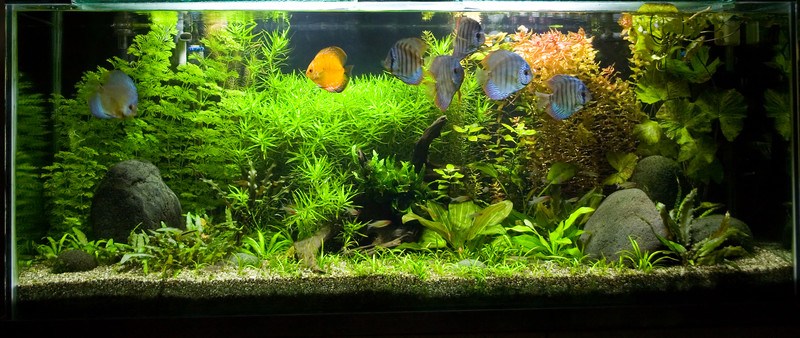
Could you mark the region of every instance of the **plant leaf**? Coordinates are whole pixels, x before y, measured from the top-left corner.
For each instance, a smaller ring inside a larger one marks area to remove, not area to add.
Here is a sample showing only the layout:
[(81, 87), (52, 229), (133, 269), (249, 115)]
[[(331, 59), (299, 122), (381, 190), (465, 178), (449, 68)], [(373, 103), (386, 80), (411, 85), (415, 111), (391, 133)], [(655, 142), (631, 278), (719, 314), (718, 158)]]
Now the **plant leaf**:
[(447, 229), (443, 223), (429, 220), (425, 218), (415, 214), (412, 212), (407, 214), (402, 217), (402, 222), (406, 223), (412, 220), (416, 220), (420, 222), (423, 226), (435, 232), (449, 242), (451, 241), (449, 229)]
[(487, 227), (496, 225), (503, 221), (510, 213), (513, 208), (513, 202), (506, 200), (491, 205), (481, 210), (475, 218), (474, 221), (468, 231), (467, 236), (467, 240), (473, 239)]
[(534, 233), (533, 229), (532, 229), (529, 227), (522, 225), (516, 225), (516, 226), (509, 228), (508, 229), (508, 230), (522, 233)]
[(604, 179), (603, 184), (607, 185), (620, 184), (626, 182), (632, 175), (637, 163), (638, 157), (633, 153), (608, 152), (606, 156), (611, 166), (617, 170), (617, 172)]
[(560, 184), (572, 178), (576, 174), (577, 170), (577, 166), (569, 163), (561, 162), (554, 162), (547, 174), (547, 179), (550, 184)]
[(656, 121), (648, 120), (644, 122), (635, 126), (634, 129), (634, 134), (638, 135), (640, 140), (647, 144), (657, 144), (660, 140), (662, 132), (659, 124)]
[(119, 264), (123, 264), (132, 258), (139, 258), (143, 257), (150, 258), (156, 257), (154, 255), (142, 253), (128, 253), (124, 255), (123, 256), (120, 261)]
[(776, 91), (771, 89), (767, 89), (764, 97), (767, 116), (775, 120), (775, 128), (785, 141), (790, 140), (792, 132), (791, 115), (792, 110), (790, 104), (790, 99), (788, 93), (779, 93)]
[(493, 178), (498, 178), (499, 174), (497, 170), (492, 164), (483, 162), (475, 162), (467, 165), (469, 168), (477, 170)]
[(698, 98), (697, 103), (704, 111), (708, 111), (711, 116), (719, 119), (722, 132), (726, 139), (731, 142), (736, 138), (743, 128), (743, 121), (746, 117), (747, 105), (743, 95), (734, 89), (720, 91), (706, 91)]

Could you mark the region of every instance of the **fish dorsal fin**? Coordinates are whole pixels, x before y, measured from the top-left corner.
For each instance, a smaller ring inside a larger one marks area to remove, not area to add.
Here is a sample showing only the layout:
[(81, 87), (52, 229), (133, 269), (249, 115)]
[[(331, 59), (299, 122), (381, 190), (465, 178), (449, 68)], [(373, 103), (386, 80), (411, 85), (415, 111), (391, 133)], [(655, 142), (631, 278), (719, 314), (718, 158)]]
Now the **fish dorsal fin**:
[(420, 57), (424, 55), (428, 48), (428, 47), (424, 40), (421, 39), (416, 37), (410, 37), (412, 38), (407, 38), (402, 40), (400, 40), (410, 48), (416, 52), (419, 53)]

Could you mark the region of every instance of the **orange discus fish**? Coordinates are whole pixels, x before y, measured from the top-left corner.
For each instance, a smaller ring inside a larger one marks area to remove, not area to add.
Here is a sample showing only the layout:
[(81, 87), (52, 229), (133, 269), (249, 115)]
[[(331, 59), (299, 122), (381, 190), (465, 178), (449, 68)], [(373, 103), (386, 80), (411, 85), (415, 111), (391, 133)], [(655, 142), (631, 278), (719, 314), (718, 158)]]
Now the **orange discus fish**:
[(352, 65), (344, 66), (348, 55), (340, 48), (335, 46), (331, 46), (320, 50), (308, 67), (305, 75), (320, 87), (330, 92), (342, 92), (346, 87), (349, 81)]

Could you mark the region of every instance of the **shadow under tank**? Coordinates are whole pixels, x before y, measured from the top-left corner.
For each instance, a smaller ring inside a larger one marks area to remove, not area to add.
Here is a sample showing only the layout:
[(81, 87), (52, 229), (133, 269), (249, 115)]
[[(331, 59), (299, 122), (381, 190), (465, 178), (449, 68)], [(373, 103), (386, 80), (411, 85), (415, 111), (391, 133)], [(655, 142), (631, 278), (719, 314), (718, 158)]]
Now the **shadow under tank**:
[[(168, 331), (206, 333), (220, 323), (245, 331), (268, 323), (279, 334), (430, 334), (522, 332), (630, 328), (642, 330), (708, 327), (734, 333), (737, 326), (788, 326), (797, 310), (798, 157), (797, 145), (796, 5), (792, 2), (401, 2), (82, 2), (71, 4), (13, 3), (6, 5), (6, 160), (6, 267), (5, 317), (12, 325), (43, 321), (113, 319), (134, 326), (144, 322)], [(202, 317), (206, 322), (177, 330), (171, 322), (179, 317)]]

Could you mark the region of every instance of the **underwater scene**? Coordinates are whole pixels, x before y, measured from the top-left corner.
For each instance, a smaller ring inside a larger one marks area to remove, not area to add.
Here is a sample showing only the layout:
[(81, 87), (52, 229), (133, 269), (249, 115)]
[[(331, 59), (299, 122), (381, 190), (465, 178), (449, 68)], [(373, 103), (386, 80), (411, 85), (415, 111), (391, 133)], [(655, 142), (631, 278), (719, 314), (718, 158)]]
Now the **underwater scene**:
[(11, 236), (14, 315), (60, 317), (183, 314), (229, 314), (626, 304), (642, 296), (665, 301), (681, 295), (724, 297), (739, 293), (792, 295), (796, 259), (791, 247), (797, 229), (792, 141), (797, 132), (793, 15), (788, 3), (735, 4), (712, 2), (676, 5), (666, 3), (626, 4), (628, 10), (590, 10), (519, 11), (278, 11), (138, 10), (89, 11), (10, 8), (15, 37), (9, 39), (14, 81), (6, 119), (12, 124), (12, 159), (5, 164), (13, 172)]

